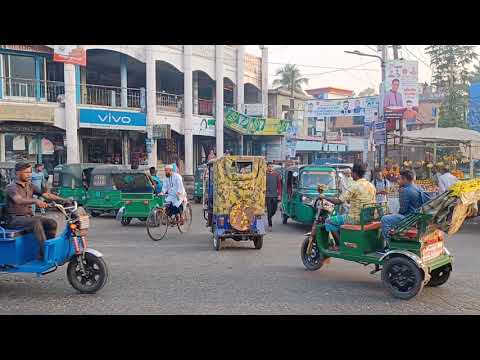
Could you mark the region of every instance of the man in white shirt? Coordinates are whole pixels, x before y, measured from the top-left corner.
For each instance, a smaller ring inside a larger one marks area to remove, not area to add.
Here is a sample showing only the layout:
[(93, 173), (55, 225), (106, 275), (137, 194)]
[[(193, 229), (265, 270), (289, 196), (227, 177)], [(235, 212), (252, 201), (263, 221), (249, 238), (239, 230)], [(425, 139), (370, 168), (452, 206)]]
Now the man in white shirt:
[(441, 175), (438, 177), (439, 193), (442, 193), (448, 190), (451, 186), (455, 184), (458, 180), (455, 176), (450, 173), (449, 169), (445, 166), (441, 169), (440, 168)]
[(166, 195), (165, 201), (166, 203), (166, 210), (169, 217), (173, 215), (178, 219), (176, 220), (182, 221), (183, 205), (186, 200), (186, 193), (184, 188), (183, 181), (181, 175), (173, 171), (173, 165), (165, 165), (165, 173), (166, 177), (162, 187), (162, 191), (160, 195)]

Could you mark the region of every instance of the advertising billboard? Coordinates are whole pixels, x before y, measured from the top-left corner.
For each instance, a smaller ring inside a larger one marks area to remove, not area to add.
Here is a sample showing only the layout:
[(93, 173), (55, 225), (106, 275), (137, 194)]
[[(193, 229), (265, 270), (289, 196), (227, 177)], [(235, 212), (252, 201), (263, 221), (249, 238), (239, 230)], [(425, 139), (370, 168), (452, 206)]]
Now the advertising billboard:
[(337, 117), (342, 116), (353, 117), (354, 124), (361, 124), (374, 122), (378, 116), (378, 112), (379, 100), (378, 96), (371, 96), (369, 97), (364, 97), (324, 100), (313, 99), (305, 101), (305, 116), (309, 118)]
[(469, 128), (473, 130), (480, 131), (480, 82), (475, 82), (470, 85), (469, 96), (469, 105), (468, 120), (468, 124)]
[(53, 59), (55, 62), (59, 62), (83, 66), (86, 66), (86, 50), (82, 48), (79, 48), (75, 45), (54, 45), (54, 54)]

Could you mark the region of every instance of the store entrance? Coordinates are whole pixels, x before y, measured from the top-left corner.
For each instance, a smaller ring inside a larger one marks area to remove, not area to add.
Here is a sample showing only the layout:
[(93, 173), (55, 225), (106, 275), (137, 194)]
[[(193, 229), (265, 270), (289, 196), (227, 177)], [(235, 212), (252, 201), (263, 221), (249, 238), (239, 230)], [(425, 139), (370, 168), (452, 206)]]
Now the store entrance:
[(123, 163), (122, 162), (122, 143), (121, 139), (97, 138), (84, 138), (83, 142), (84, 152), (84, 162), (89, 163), (119, 164)]

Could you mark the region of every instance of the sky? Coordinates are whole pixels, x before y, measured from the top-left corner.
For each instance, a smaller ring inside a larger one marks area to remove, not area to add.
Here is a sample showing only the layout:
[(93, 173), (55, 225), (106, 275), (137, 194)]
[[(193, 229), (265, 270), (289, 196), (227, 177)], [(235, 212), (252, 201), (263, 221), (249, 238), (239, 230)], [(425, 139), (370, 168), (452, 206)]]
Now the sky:
[[(269, 45), (269, 88), (274, 80), (276, 70), (287, 63), (299, 65), (302, 74), (309, 79), (309, 83), (304, 89), (323, 87), (336, 87), (355, 91), (356, 94), (368, 87), (378, 90), (381, 79), (381, 68), (379, 59), (344, 53), (344, 51), (353, 51), (357, 50), (366, 54), (379, 55), (376, 51), (376, 45)], [(419, 64), (419, 82), (431, 83), (430, 57), (423, 51), (428, 45), (403, 45), (399, 52), (399, 57), (408, 60), (416, 60)], [(246, 51), (254, 55), (261, 56), (261, 51), (258, 45), (247, 45)], [(392, 49), (389, 49), (389, 59), (393, 58)], [(480, 47), (477, 45), (477, 53), (480, 53)]]

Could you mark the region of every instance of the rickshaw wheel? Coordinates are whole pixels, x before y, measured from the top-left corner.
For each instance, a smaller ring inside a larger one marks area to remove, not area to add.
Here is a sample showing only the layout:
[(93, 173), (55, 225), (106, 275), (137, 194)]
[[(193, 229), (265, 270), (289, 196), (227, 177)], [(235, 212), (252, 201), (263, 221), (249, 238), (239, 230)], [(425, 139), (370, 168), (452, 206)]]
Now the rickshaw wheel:
[(221, 243), (222, 239), (218, 237), (216, 237), (215, 232), (215, 224), (212, 225), (212, 230), (213, 234), (212, 236), (213, 244), (213, 248), (217, 251), (219, 251), (221, 248)]
[(138, 219), (143, 222), (144, 222), (148, 219), (145, 217), (143, 217)]
[(387, 260), (383, 266), (381, 277), (384, 284), (393, 296), (400, 299), (408, 300), (414, 297), (423, 290), (424, 282), (423, 284), (424, 277), (422, 271), (413, 260), (403, 256), (397, 256)]
[(304, 265), (306, 269), (310, 271), (314, 271), (319, 269), (323, 266), (324, 262), (327, 258), (320, 252), (317, 245), (315, 241), (313, 243), (311, 254), (307, 256), (307, 250), (309, 241), (309, 237), (306, 237), (302, 244), (301, 249), (301, 258)]
[(121, 224), (124, 226), (128, 226), (131, 222), (132, 218), (122, 218), (121, 220)]
[(256, 250), (257, 248), (258, 250), (262, 248), (263, 244), (263, 236), (255, 236), (253, 239), (254, 245)]
[(426, 286), (431, 287), (435, 287), (440, 286), (447, 282), (449, 278), (452, 269), (450, 264), (443, 266), (440, 268), (434, 270), (430, 273), (431, 277), (429, 281), (426, 285)]
[(192, 221), (192, 209), (190, 203), (187, 203), (187, 204), (183, 212), (183, 217), (184, 221), (183, 225), (180, 225), (180, 223), (177, 224), (178, 228), (181, 233), (185, 233), (189, 232), (191, 227)]
[(71, 286), (81, 293), (91, 294), (95, 293), (105, 285), (108, 277), (108, 269), (103, 257), (98, 257), (90, 253), (86, 253), (83, 261), (87, 276), (83, 276), (80, 269), (79, 257), (74, 257), (69, 263), (67, 269), (67, 278)]
[(162, 208), (154, 208), (150, 213), (149, 217), (147, 219), (146, 223), (147, 233), (151, 240), (155, 241), (159, 241), (163, 239), (167, 232), (169, 224), (169, 220), (167, 215)]

